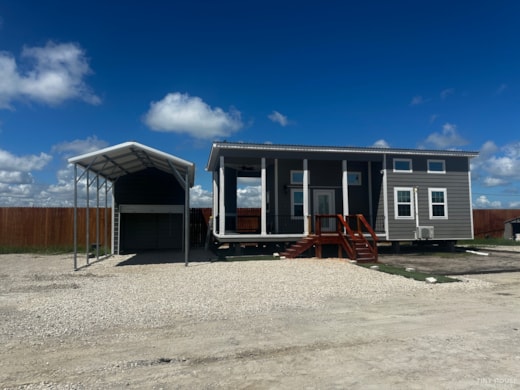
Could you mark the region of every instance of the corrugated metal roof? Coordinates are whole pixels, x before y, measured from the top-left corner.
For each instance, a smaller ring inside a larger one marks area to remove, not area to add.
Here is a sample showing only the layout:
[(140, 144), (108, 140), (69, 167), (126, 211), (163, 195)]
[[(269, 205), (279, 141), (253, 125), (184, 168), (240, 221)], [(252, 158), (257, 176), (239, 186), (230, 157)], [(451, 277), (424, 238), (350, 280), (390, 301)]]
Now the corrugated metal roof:
[(244, 151), (244, 156), (247, 156), (247, 151), (266, 152), (280, 152), (280, 156), (284, 155), (288, 156), (292, 153), (329, 153), (333, 154), (344, 153), (371, 154), (395, 154), (413, 156), (465, 157), (472, 158), (478, 156), (478, 152), (474, 152), (451, 150), (404, 149), (367, 147), (337, 146), (318, 146), (302, 145), (280, 144), (230, 143), (232, 142), (215, 142), (212, 146), (206, 169), (210, 171), (214, 169), (217, 163), (217, 159), (221, 152), (227, 150), (237, 150)]
[(168, 173), (175, 175), (176, 173), (181, 174), (183, 178), (187, 172), (189, 176), (189, 185), (191, 188), (194, 184), (195, 165), (192, 163), (177, 157), (135, 142), (127, 142), (93, 152), (70, 158), (69, 163), (77, 164), (85, 169), (95, 173), (112, 181), (124, 175), (141, 171), (148, 168), (155, 168)]

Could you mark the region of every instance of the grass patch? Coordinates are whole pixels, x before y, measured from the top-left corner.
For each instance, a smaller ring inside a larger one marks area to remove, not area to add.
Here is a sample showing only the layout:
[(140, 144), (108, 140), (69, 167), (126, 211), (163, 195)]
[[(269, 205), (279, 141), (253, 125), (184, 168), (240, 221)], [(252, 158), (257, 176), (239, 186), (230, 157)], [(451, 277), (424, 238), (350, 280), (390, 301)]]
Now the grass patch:
[(276, 260), (280, 260), (280, 256), (266, 255), (247, 255), (243, 256), (220, 256), (218, 257), (218, 261), (226, 261), (230, 262), (239, 261), (255, 261)]
[(46, 247), (27, 247), (5, 246), (0, 246), (0, 254), (32, 254), (49, 255), (53, 255), (73, 253), (73, 247), (66, 246)]
[(376, 265), (379, 267), (378, 271), (394, 275), (397, 275), (412, 279), (419, 281), (425, 281), (429, 277), (434, 277), (437, 281), (437, 283), (443, 283), (460, 282), (460, 280), (440, 275), (434, 275), (420, 272), (416, 271), (408, 271), (404, 268), (380, 263), (357, 263), (357, 265), (366, 268)]
[(478, 247), (479, 246), (520, 246), (520, 241), (513, 240), (501, 238), (477, 238), (473, 240), (464, 240), (458, 241), (458, 244)]

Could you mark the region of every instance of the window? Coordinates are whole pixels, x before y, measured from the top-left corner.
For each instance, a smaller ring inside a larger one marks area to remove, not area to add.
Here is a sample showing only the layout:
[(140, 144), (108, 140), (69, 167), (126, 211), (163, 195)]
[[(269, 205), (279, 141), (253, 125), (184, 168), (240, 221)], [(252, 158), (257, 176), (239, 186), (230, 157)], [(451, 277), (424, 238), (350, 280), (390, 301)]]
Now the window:
[(291, 170), (290, 175), (291, 175), (290, 180), (291, 184), (303, 184), (303, 171), (301, 171)]
[(445, 189), (433, 188), (429, 188), (429, 201), (430, 219), (448, 219), (447, 206), (447, 190)]
[(357, 186), (361, 185), (361, 172), (348, 172), (347, 177), (348, 185), (357, 185)]
[(413, 202), (413, 188), (395, 188), (394, 191), (395, 215), (395, 219), (413, 219), (413, 209), (414, 211)]
[(443, 160), (428, 160), (428, 173), (445, 173), (445, 161)]
[(300, 219), (303, 218), (303, 190), (299, 189), (291, 189), (291, 217), (296, 219)]
[(394, 172), (412, 172), (412, 160), (410, 159), (395, 159), (393, 160)]

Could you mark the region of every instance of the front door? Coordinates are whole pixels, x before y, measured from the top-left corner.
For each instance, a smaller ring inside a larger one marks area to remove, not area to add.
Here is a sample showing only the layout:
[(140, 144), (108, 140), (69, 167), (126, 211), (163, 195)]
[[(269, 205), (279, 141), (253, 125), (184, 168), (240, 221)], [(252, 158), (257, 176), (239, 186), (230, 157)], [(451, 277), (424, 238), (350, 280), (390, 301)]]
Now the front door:
[[(315, 189), (313, 195), (313, 207), (314, 205), (313, 215), (322, 214), (320, 215), (327, 214), (331, 215), (335, 214), (335, 191), (331, 189)], [(321, 227), (322, 231), (335, 231), (335, 218), (321, 218)]]

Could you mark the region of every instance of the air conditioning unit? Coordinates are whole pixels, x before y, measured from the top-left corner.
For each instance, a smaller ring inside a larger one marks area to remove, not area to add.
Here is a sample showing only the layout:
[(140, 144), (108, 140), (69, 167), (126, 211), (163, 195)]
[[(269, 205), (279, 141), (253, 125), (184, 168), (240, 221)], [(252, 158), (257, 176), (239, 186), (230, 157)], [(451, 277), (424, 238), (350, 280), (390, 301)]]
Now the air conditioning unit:
[(424, 240), (433, 239), (434, 237), (434, 227), (432, 226), (418, 226), (416, 232), (416, 238), (420, 240)]

